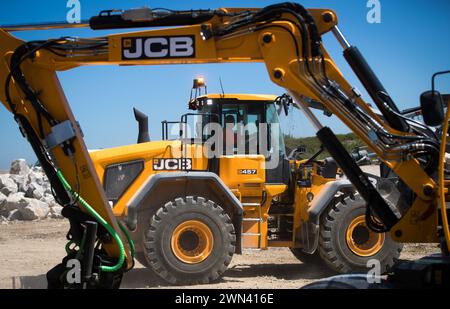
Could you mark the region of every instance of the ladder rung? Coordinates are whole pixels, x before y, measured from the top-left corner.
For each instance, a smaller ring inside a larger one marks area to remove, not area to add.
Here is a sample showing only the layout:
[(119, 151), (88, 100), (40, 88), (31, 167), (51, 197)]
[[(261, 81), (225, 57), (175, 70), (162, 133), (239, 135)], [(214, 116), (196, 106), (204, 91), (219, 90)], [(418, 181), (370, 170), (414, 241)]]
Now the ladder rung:
[(241, 220), (246, 221), (252, 221), (256, 222), (257, 221), (261, 221), (261, 219), (259, 218), (244, 218)]
[(258, 207), (261, 205), (258, 203), (242, 203), (242, 206), (245, 207)]
[(242, 236), (261, 236), (261, 234), (259, 233), (241, 233)]

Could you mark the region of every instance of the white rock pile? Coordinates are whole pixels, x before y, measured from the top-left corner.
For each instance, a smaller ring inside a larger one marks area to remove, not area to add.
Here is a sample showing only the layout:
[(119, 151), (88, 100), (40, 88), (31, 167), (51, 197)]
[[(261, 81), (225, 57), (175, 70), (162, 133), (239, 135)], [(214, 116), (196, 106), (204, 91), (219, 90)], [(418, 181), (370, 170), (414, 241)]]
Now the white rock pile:
[(50, 184), (41, 167), (29, 167), (25, 159), (19, 159), (12, 162), (9, 173), (4, 174), (0, 174), (0, 223), (6, 224), (9, 221), (20, 220), (27, 221), (34, 220), (38, 220), (46, 218), (62, 218), (61, 213), (62, 207), (56, 203), (52, 194)]

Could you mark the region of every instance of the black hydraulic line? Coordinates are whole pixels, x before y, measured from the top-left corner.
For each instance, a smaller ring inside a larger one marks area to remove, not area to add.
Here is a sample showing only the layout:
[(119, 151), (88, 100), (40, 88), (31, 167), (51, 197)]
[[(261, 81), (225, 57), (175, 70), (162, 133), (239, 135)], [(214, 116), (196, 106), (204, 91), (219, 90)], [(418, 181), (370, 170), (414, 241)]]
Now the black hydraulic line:
[[(21, 70), (20, 65), (26, 59), (34, 56), (35, 52), (43, 48), (45, 48), (55, 43), (61, 39), (52, 39), (54, 40), (28, 42), (21, 45), (16, 49), (11, 57), (10, 64), (10, 72), (7, 77), (5, 83), (5, 93), (6, 99), (12, 110), (13, 114), (15, 114), (15, 107), (10, 97), (10, 87), (11, 77), (14, 77), (14, 79), (24, 93), (27, 100), (28, 99), (38, 114), (40, 130), (41, 135), (43, 135), (42, 126), (40, 117), (41, 115), (46, 118), (50, 125), (55, 125), (57, 122), (40, 102), (35, 91), (31, 88)], [(32, 45), (39, 44), (36, 46)]]
[(281, 3), (267, 6), (263, 8), (255, 14), (254, 21), (261, 21), (269, 16), (271, 17), (279, 13), (287, 12), (289, 13), (294, 12), (303, 17), (305, 23), (309, 28), (309, 33), (311, 37), (311, 56), (314, 57), (321, 55), (320, 44), (321, 46), (321, 38), (318, 31), (317, 26), (312, 16), (307, 9), (306, 9), (301, 5), (297, 3), (285, 2), (286, 3)]
[(63, 205), (63, 206), (69, 204), (71, 200), (67, 193), (67, 192), (59, 180), (57, 176), (55, 167), (51, 164), (49, 159), (45, 152), (41, 142), (31, 125), (25, 117), (21, 115), (16, 114), (15, 119), (18, 124), (23, 135), (27, 138), (43, 169), (50, 182), (51, 186), (55, 193), (58, 204)]
[(208, 21), (219, 13), (217, 11), (203, 10), (198, 11), (177, 12), (161, 17), (157, 17), (154, 19), (146, 21), (142, 21), (124, 20), (120, 14), (109, 14), (108, 11), (101, 12), (98, 16), (91, 17), (89, 21), (90, 28), (94, 30), (113, 29), (134, 28), (168, 26), (179, 26), (200, 24)]
[(324, 146), (329, 152), (351, 182), (366, 202), (368, 211), (373, 211), (382, 223), (386, 230), (391, 229), (399, 220), (389, 206), (366, 176), (348, 153), (329, 127), (324, 127), (317, 132), (317, 136)]
[[(363, 85), (379, 109), (390, 126), (395, 129), (400, 131), (407, 132), (409, 127), (405, 120), (390, 112), (386, 109), (384, 103), (379, 96), (379, 92), (388, 93), (356, 46), (352, 46), (344, 50), (344, 57)], [(389, 100), (385, 103), (393, 110), (398, 113), (400, 112), (392, 100)]]
[[(341, 99), (337, 89), (331, 89), (336, 91), (331, 92), (326, 90), (327, 93), (340, 100), (343, 100), (347, 107), (353, 110), (354, 108), (353, 104), (346, 99)], [(390, 107), (386, 101), (391, 103), (395, 108), (395, 105), (389, 97), (389, 100), (383, 100), (383, 104), (387, 107), (386, 110), (396, 116), (401, 120), (405, 118), (400, 115), (396, 115), (397, 113)], [(292, 11), (288, 9), (284, 8), (282, 11), (286, 13), (289, 13), (294, 15), (301, 19), (301, 17), (296, 14)], [(306, 41), (304, 36), (306, 31), (302, 31), (302, 29), (298, 29), (302, 35), (302, 44)], [(315, 77), (309, 69), (308, 71), (313, 78), (316, 83), (320, 87), (318, 82)], [(293, 36), (293, 40), (296, 46), (297, 53), (297, 57), (299, 57), (298, 48), (295, 38)], [(256, 29), (261, 30), (265, 28), (269, 28), (271, 26), (263, 26)], [(307, 52), (307, 48), (302, 47), (303, 53)], [(423, 137), (411, 137), (412, 140), (416, 139), (420, 139)], [(299, 19), (300, 25), (304, 25), (302, 21)], [(386, 93), (381, 91), (377, 93), (378, 97), (380, 93)], [(267, 12), (265, 17), (269, 17), (269, 13)], [(286, 30), (292, 34), (288, 29), (284, 29)], [(403, 139), (403, 136), (398, 136), (402, 139)], [(273, 17), (273, 13), (272, 11), (271, 17)], [(433, 148), (427, 147), (429, 150)], [(393, 135), (392, 138), (396, 138)], [(406, 136), (404, 139), (408, 139)], [(302, 55), (305, 57), (305, 54)], [(272, 25), (273, 27), (276, 25)], [(280, 20), (282, 19), (277, 19)]]
[(18, 124), (23, 136), (28, 140), (40, 163), (45, 173), (49, 180), (56, 199), (59, 204), (64, 205), (69, 204), (71, 200), (58, 178), (56, 173), (56, 169), (41, 140), (31, 125), (26, 117), (17, 113), (14, 105), (9, 94), (11, 78), (12, 76), (24, 93), (27, 99), (36, 111), (38, 117), (39, 133), (43, 136), (42, 121), (41, 116), (46, 118), (50, 125), (55, 125), (57, 122), (41, 103), (38, 98), (36, 93), (27, 82), (20, 68), (21, 63), (26, 59), (33, 56), (37, 50), (44, 48), (56, 43), (59, 39), (44, 41), (36, 41), (28, 42), (18, 47), (12, 55), (10, 65), (11, 69), (5, 82), (5, 92), (6, 100), (11, 107), (15, 120)]
[(87, 221), (83, 224), (85, 225), (84, 236), (84, 241), (82, 251), (83, 256), (82, 259), (82, 265), (83, 281), (88, 283), (92, 276), (93, 264), (95, 248), (95, 244), (97, 236), (97, 231), (98, 223), (91, 221)]

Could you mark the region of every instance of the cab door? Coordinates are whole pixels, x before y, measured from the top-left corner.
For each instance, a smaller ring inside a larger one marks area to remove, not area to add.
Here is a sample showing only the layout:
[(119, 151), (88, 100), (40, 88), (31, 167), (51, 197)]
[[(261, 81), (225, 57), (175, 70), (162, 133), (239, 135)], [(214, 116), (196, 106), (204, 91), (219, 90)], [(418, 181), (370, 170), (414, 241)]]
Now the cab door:
[(220, 160), (220, 165), (219, 174), (221, 178), (227, 185), (231, 189), (237, 189), (244, 196), (260, 197), (266, 180), (265, 167), (265, 159), (264, 155), (260, 154), (258, 141), (259, 129), (259, 124), (265, 121), (264, 106), (263, 102), (247, 102), (245, 104), (236, 102), (230, 103), (223, 103), (221, 106), (221, 113), (223, 133), (223, 154)]
[(266, 104), (265, 111), (265, 118), (267, 126), (267, 150), (261, 149), (265, 153), (266, 161), (266, 183), (271, 184), (289, 184), (291, 172), (290, 171), (290, 163), (286, 155), (284, 139), (280, 125), (278, 114), (275, 107), (275, 104)]

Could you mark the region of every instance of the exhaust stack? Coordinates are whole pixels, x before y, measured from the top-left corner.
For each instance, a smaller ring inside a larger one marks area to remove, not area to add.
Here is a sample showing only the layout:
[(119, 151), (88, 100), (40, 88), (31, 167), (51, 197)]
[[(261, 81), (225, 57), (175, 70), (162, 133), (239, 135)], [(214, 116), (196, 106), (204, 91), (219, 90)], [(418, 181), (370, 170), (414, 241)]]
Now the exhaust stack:
[(148, 116), (142, 112), (135, 108), (133, 108), (134, 115), (136, 120), (138, 123), (138, 136), (137, 143), (142, 143), (149, 142), (150, 140), (148, 125)]

